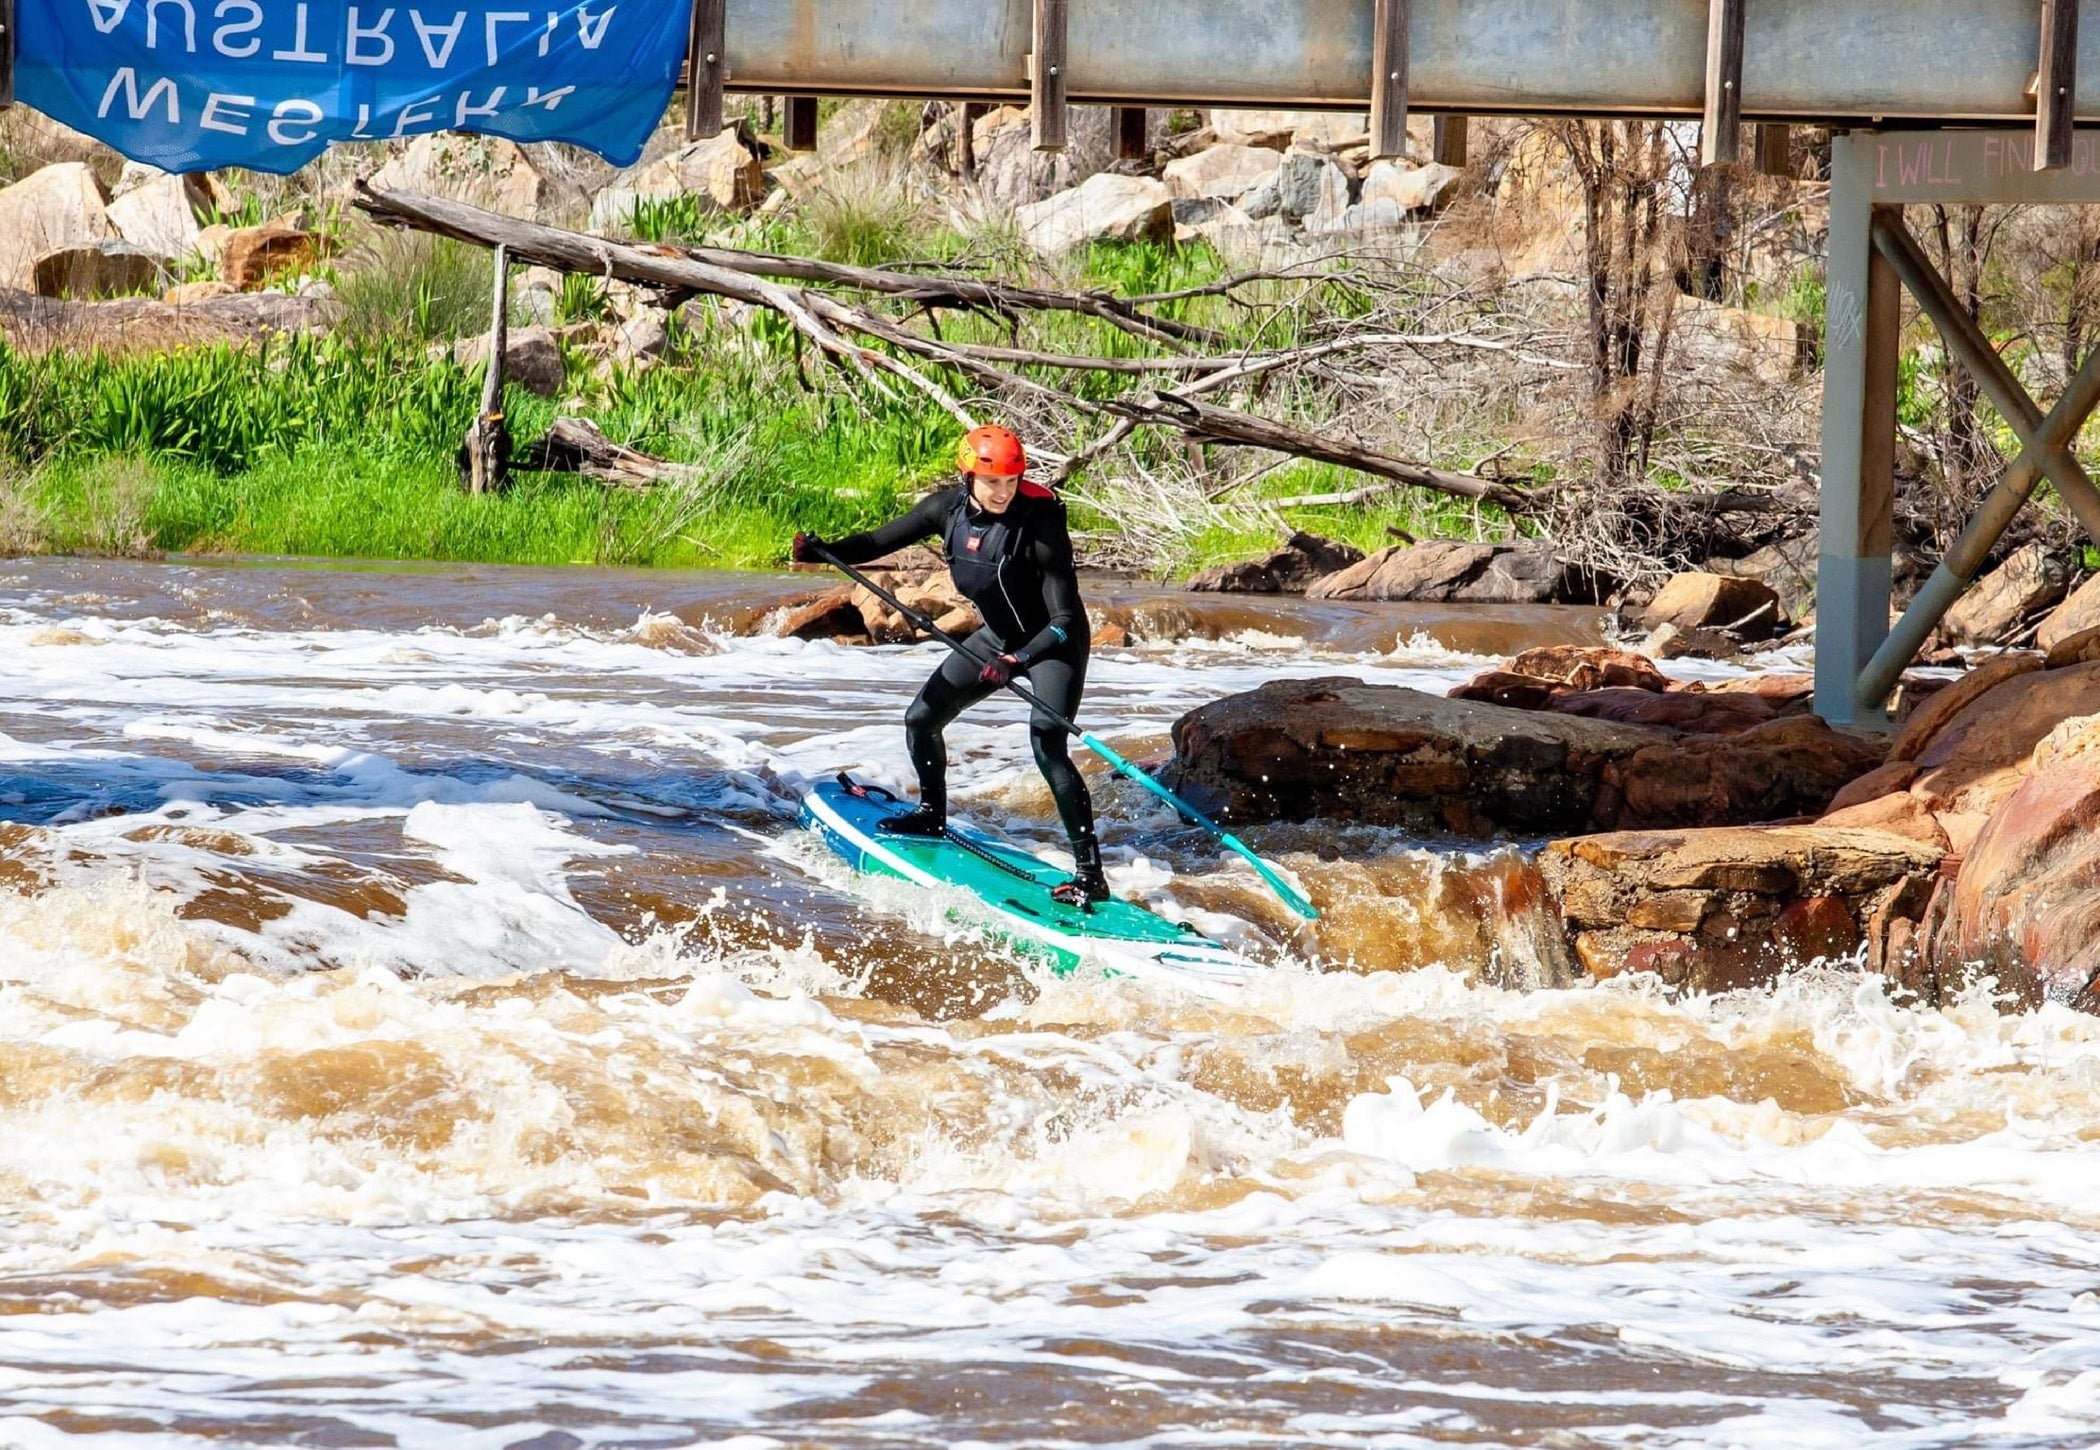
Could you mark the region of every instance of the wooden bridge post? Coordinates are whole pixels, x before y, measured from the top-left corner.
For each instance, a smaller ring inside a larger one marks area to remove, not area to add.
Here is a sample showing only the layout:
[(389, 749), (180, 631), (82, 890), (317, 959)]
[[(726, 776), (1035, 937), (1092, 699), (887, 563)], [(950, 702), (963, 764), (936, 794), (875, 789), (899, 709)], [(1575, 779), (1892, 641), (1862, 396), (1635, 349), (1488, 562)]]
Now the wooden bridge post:
[(1374, 0), (1373, 55), (1374, 67), (1371, 90), (1371, 160), (1404, 158), (1407, 135), (1411, 0)]
[(787, 98), (783, 135), (784, 146), (791, 152), (813, 152), (817, 148), (819, 102), (816, 96), (792, 95)]
[(1067, 57), (1068, 0), (1033, 0), (1033, 49), (1030, 62), (1032, 144), (1036, 151), (1052, 152), (1065, 150), (1069, 132)]
[(17, 51), (16, 9), (15, 0), (0, 0), (0, 111), (9, 108), (15, 103), (15, 62)]
[(1466, 167), (1469, 151), (1469, 119), (1465, 116), (1438, 115), (1433, 122), (1432, 158), (1437, 164), (1458, 168)]
[(711, 139), (723, 129), (725, 80), (726, 0), (693, 0), (689, 35), (685, 134), (688, 141)]
[(1148, 141), (1148, 110), (1142, 107), (1119, 107), (1114, 109), (1118, 159), (1123, 160), (1145, 160), (1149, 154)]
[(2069, 166), (2073, 158), (2073, 132), (2076, 108), (2076, 76), (2078, 41), (2078, 0), (2042, 0), (2041, 46), (2036, 95), (2037, 113), (2034, 170), (2060, 170)]
[(1746, 0), (1709, 0), (1709, 25), (1704, 111), (1701, 136), (1701, 161), (1703, 166), (1730, 165), (1739, 160)]

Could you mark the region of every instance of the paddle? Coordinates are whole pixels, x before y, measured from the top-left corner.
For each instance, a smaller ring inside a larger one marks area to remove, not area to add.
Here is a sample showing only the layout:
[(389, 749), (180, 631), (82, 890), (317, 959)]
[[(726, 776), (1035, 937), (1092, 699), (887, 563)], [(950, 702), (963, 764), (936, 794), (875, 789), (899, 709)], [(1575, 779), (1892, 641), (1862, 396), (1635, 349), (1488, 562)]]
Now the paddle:
[[(1249, 863), (1289, 909), (1307, 920), (1317, 920), (1320, 914), (1308, 899), (1234, 835), (1185, 802), (1101, 740), (1045, 704), (1016, 679), (1008, 679), (1005, 687), (1064, 729), (1124, 777), (1139, 784), (1218, 839), (1223, 845)], [(936, 638), (965, 659), (981, 666), (987, 663), (962, 642), (939, 628), (934, 621), (832, 554), (826, 547), (811, 541), (810, 551), (874, 594), (917, 627)]]

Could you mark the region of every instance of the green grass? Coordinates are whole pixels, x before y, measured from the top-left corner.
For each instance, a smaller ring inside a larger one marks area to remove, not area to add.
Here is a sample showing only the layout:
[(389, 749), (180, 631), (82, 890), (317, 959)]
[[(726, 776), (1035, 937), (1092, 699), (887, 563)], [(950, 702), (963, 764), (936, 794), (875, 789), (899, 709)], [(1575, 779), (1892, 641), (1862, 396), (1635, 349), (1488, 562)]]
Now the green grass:
[[(615, 440), (703, 472), (704, 485), (636, 494), (569, 477), (523, 475), (506, 495), (470, 498), (458, 488), (453, 457), (478, 404), (481, 373), (454, 365), (444, 341), (483, 329), (491, 276), (487, 254), (426, 236), (372, 233), (352, 246), (337, 284), (348, 316), (334, 337), (301, 337), (247, 350), (216, 347), (121, 359), (0, 349), (0, 551), (205, 552), (410, 560), (733, 567), (777, 566), (797, 529), (833, 536), (889, 518), (952, 466), (955, 423), (911, 392), (889, 400), (817, 377), (818, 362), (769, 314), (719, 321), (704, 301), (687, 312), (672, 363), (608, 376), (574, 358), (563, 392)], [(1188, 540), (1183, 569), (1258, 553), (1275, 543), (1279, 521), (1377, 550), (1396, 528), (1419, 538), (1473, 530), (1472, 513), (1437, 495), (1398, 491), (1369, 506), (1263, 510), (1265, 501), (1348, 490), (1365, 480), (1332, 467), (1294, 463), (1249, 484), (1232, 519)], [(874, 199), (805, 208), (740, 241), (870, 263), (927, 255), (966, 259), (992, 276), (1026, 277), (1031, 264), (995, 229), (966, 238), (915, 209)], [(1128, 293), (1168, 292), (1217, 280), (1225, 268), (1208, 247), (1098, 247), (1066, 263), (1066, 282)], [(1139, 356), (1155, 349), (1088, 316), (1050, 313), (1030, 319), (1030, 337), (1046, 350)], [(520, 451), (552, 423), (557, 404), (511, 389), (504, 403)], [(597, 278), (567, 278), (555, 305), (560, 322), (603, 316), (607, 299)], [(636, 218), (638, 229), (674, 236), (704, 231), (717, 217), (660, 210)], [(1006, 341), (997, 319), (949, 313), (942, 326), (950, 339)], [(1189, 298), (1160, 308), (1189, 322), (1227, 324), (1232, 309), (1215, 298)], [(1122, 390), (1127, 379), (1055, 377), (1096, 398)], [(1139, 446), (1166, 460), (1180, 442), (1149, 438)], [(1259, 337), (1261, 347), (1291, 342), (1281, 331)], [(1078, 529), (1105, 527), (1079, 510)]]

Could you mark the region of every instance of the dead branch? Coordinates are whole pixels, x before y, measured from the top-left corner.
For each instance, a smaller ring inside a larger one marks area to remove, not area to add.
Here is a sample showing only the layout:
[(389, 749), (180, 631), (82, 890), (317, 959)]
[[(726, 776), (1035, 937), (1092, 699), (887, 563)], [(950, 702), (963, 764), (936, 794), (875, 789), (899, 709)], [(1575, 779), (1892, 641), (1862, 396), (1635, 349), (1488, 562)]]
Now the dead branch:
[(1325, 438), (1284, 423), (1206, 404), (1184, 395), (1161, 393), (1146, 398), (1117, 400), (1104, 405), (1107, 411), (1138, 423), (1177, 429), (1195, 441), (1262, 448), (1349, 468), (1400, 483), (1494, 505), (1517, 515), (1530, 511), (1530, 500), (1509, 486), (1394, 458), (1338, 440)]
[(613, 442), (593, 421), (564, 415), (512, 465), (518, 470), (538, 472), (574, 472), (617, 487), (646, 490), (660, 484), (692, 480), (700, 474), (698, 469), (674, 464)]

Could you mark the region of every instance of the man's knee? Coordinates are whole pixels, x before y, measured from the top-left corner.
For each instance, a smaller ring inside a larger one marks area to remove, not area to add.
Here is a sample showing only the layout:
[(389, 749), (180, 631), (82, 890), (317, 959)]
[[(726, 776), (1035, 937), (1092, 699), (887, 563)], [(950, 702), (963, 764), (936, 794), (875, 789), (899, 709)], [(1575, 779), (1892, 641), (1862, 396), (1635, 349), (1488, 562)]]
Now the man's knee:
[(904, 721), (907, 731), (914, 734), (938, 734), (943, 723), (936, 708), (923, 695), (914, 699), (905, 714)]
[(1032, 750), (1039, 765), (1046, 767), (1057, 764), (1069, 764), (1069, 755), (1066, 740), (1066, 732), (1060, 727), (1037, 725), (1031, 727), (1030, 736)]

